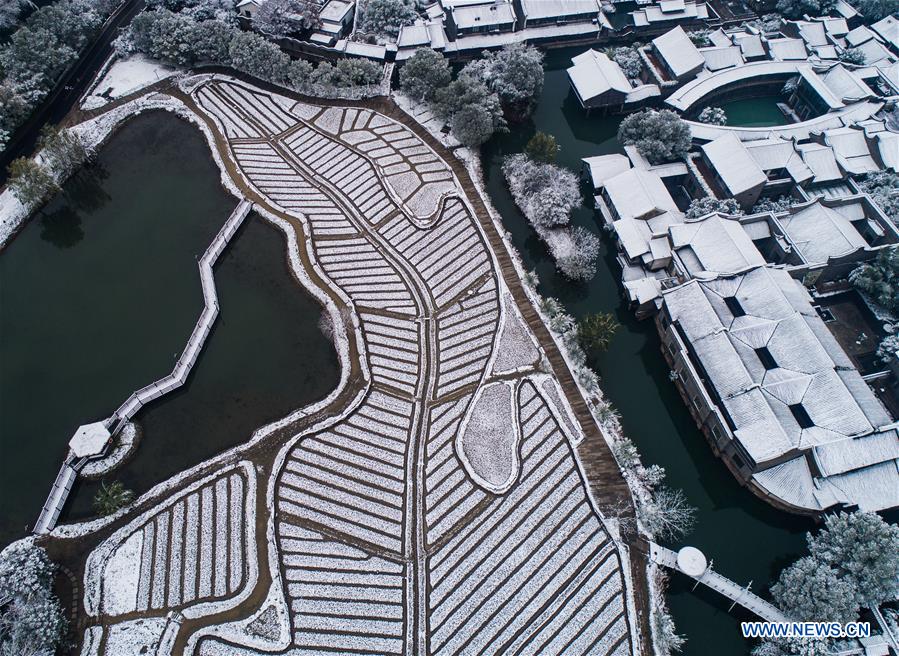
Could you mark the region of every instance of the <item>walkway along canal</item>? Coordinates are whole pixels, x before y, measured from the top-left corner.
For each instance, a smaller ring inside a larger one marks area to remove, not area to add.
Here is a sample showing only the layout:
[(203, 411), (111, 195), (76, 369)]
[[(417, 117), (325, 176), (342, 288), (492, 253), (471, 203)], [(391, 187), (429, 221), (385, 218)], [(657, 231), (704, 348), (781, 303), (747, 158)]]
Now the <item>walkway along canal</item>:
[[(540, 294), (558, 298), (575, 318), (600, 311), (612, 312), (622, 325), (609, 350), (593, 361), (606, 395), (621, 413), (625, 433), (636, 443), (646, 463), (665, 466), (670, 486), (683, 489), (691, 504), (698, 508), (696, 529), (684, 541), (701, 547), (719, 570), (743, 586), (752, 581), (752, 589), (763, 596), (781, 568), (805, 552), (804, 534), (813, 522), (774, 510), (740, 486), (711, 451), (670, 382), (655, 330), (650, 322), (637, 322), (621, 299), (620, 270), (611, 241), (605, 237), (596, 277), (587, 284), (571, 284), (558, 274), (545, 248), (511, 200), (500, 169), (503, 156), (522, 151), (527, 141), (537, 129), (555, 135), (560, 147), (557, 163), (579, 173), (582, 157), (622, 151), (615, 140), (619, 117), (586, 116), (569, 90), (565, 69), (583, 48), (549, 51), (544, 92), (530, 124), (512, 127), (510, 133), (498, 135), (484, 147), (483, 164), (488, 192), (527, 268), (536, 270), (541, 281)], [(729, 601), (701, 585), (693, 592), (694, 581), (678, 574), (671, 576), (669, 602), (678, 630), (689, 639), (682, 653), (688, 656), (706, 656), (712, 646), (719, 656), (744, 656), (750, 649), (739, 633), (739, 620), (753, 617), (738, 607), (728, 615)], [(575, 210), (572, 221), (602, 235), (591, 205)]]

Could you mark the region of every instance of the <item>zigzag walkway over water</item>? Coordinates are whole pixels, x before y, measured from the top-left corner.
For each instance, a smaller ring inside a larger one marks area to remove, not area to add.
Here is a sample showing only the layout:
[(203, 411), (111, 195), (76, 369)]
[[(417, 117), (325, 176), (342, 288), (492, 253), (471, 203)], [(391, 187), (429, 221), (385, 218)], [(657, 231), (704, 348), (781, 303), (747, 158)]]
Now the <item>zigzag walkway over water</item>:
[[(178, 359), (172, 373), (136, 391), (103, 423), (114, 437), (142, 406), (182, 386), (187, 379), (196, 361), (220, 311), (214, 280), (213, 267), (229, 242), (253, 207), (251, 202), (245, 199), (240, 202), (198, 262), (204, 301), (204, 308), (181, 355)], [(78, 474), (87, 461), (70, 453), (61, 467), (33, 530), (37, 534), (46, 534), (54, 528)]]

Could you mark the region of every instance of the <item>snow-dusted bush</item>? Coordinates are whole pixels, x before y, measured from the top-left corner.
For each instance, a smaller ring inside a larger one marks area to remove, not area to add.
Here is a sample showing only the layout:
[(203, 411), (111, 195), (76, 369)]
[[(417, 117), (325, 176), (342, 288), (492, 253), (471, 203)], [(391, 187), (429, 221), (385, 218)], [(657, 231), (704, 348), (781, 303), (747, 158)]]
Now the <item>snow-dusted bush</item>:
[(275, 36), (282, 37), (293, 33), (311, 29), (318, 27), (321, 23), (319, 16), (322, 5), (311, 0), (266, 0), (259, 9), (254, 19), (254, 28)]
[(687, 35), (696, 47), (698, 48), (711, 47), (713, 44), (709, 36), (709, 30), (700, 29), (687, 32)]
[(637, 513), (641, 523), (650, 535), (659, 540), (671, 540), (676, 539), (690, 532), (695, 524), (696, 509), (690, 505), (682, 491), (670, 488), (664, 485), (657, 485), (649, 498), (640, 499), (637, 504)]
[(858, 182), (859, 187), (872, 198), (872, 199), (893, 222), (894, 224), (899, 225), (899, 175), (889, 171), (879, 171), (868, 175)]
[(727, 116), (725, 112), (721, 107), (710, 106), (703, 109), (698, 116), (698, 121), (706, 124), (724, 126), (727, 124)]
[(881, 341), (876, 352), (881, 361), (885, 363), (891, 363), (895, 357), (896, 352), (899, 351), (899, 333), (896, 334), (888, 335)]
[(506, 158), (502, 168), (514, 200), (528, 220), (536, 227), (547, 228), (569, 224), (571, 210), (581, 202), (581, 198), (577, 178), (572, 172), (552, 164), (538, 163), (523, 154), (515, 154)]
[(681, 159), (688, 153), (692, 142), (690, 127), (672, 110), (647, 110), (627, 115), (619, 125), (618, 141), (625, 145), (635, 145), (640, 153), (654, 164)]
[(787, 211), (791, 206), (797, 202), (794, 198), (790, 196), (782, 195), (775, 199), (768, 197), (760, 199), (751, 210), (753, 214), (765, 212), (776, 213)]
[(849, 48), (841, 51), (838, 56), (839, 61), (845, 63), (853, 65), (861, 66), (866, 63), (866, 56), (864, 52), (861, 48)]
[(856, 288), (869, 295), (873, 301), (890, 313), (899, 312), (899, 246), (893, 246), (879, 252), (877, 256), (872, 262), (860, 265), (849, 274), (849, 280)]
[(685, 214), (687, 219), (699, 218), (713, 212), (717, 212), (730, 215), (742, 215), (743, 211), (735, 199), (729, 198), (723, 200), (708, 196), (692, 200)]
[(38, 206), (48, 200), (50, 196), (58, 191), (59, 187), (50, 170), (30, 158), (17, 158), (9, 165), (9, 186), (16, 198), (26, 207), (30, 209)]
[(636, 47), (618, 47), (610, 50), (610, 54), (608, 56), (616, 62), (628, 78), (638, 78), (642, 72), (643, 66), (643, 61)]
[(552, 332), (559, 336), (570, 362), (575, 365), (573, 373), (584, 388), (591, 395), (599, 393), (599, 377), (586, 364), (586, 356), (580, 346), (577, 334), (577, 322), (571, 315), (566, 312), (563, 305), (555, 298), (540, 298), (540, 309), (547, 318), (549, 327)]
[(411, 3), (406, 0), (366, 0), (358, 5), (357, 27), (363, 31), (393, 38), (397, 37), (402, 26), (411, 25), (415, 20), (417, 15)]
[(899, 14), (899, 0), (853, 0), (850, 2), (864, 17), (866, 23), (871, 23), (879, 21), (887, 16)]
[(487, 141), (495, 132), (505, 130), (506, 126), (499, 97), (480, 80), (472, 76), (460, 75), (457, 79), (436, 92), (433, 107), (435, 114), (449, 123), (453, 134), (460, 142), (469, 147), (477, 147)]
[(560, 271), (569, 279), (583, 281), (592, 279), (596, 272), (596, 263), (600, 249), (600, 242), (598, 237), (587, 229), (580, 226), (576, 226), (570, 230), (572, 238), (568, 249), (557, 254), (556, 264)]
[[(58, 78), (77, 58), (80, 51), (97, 32), (106, 17), (118, 4), (109, 0), (60, 0), (34, 10), (0, 47), (0, 133), (10, 134), (19, 126), (50, 91)], [(24, 7), (36, 5), (13, 0), (12, 2), (0, 2), (0, 21), (14, 25)], [(0, 136), (0, 150), (4, 147), (6, 139)]]
[(543, 55), (536, 47), (520, 43), (505, 45), (501, 50), (494, 52), (484, 51), (480, 57), (467, 64), (460, 73), (460, 77), (470, 76), (481, 81), (500, 98), (502, 104), (512, 119), (524, 119), (533, 112), (542, 93), (544, 82)]
[(0, 609), (0, 656), (45, 656), (53, 653), (65, 635), (66, 623), (59, 601), (51, 591), (55, 569), (44, 550), (29, 541), (21, 541), (8, 546), (0, 555), (0, 598), (10, 598), (9, 602)]

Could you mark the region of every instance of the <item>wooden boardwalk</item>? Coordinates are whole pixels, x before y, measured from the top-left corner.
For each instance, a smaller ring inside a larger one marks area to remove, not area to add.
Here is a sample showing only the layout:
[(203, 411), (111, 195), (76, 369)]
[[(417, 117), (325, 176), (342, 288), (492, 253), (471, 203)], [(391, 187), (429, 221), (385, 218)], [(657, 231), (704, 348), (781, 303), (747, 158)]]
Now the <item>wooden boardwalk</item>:
[(114, 435), (144, 405), (177, 388), (184, 384), (197, 359), (219, 313), (219, 304), (214, 282), (213, 268), (217, 260), (252, 208), (253, 204), (245, 198), (237, 207), (209, 246), (199, 262), (201, 281), (205, 305), (184, 350), (178, 359), (172, 373), (134, 392), (114, 413), (107, 421), (107, 426)]
[[(199, 266), (204, 302), (204, 308), (182, 353), (179, 357), (171, 374), (134, 392), (104, 423), (113, 436), (147, 403), (183, 385), (196, 362), (220, 310), (214, 281), (213, 268), (216, 262), (253, 207), (253, 203), (245, 199), (239, 203), (199, 261)], [(78, 474), (86, 460), (78, 460), (69, 454), (59, 471), (33, 530), (37, 534), (48, 534), (55, 526)]]
[[(692, 578), (730, 599), (766, 621), (775, 622), (786, 622), (790, 619), (773, 605), (751, 592), (745, 587), (738, 586), (735, 582), (708, 568), (701, 576)], [(677, 565), (677, 553), (655, 543), (650, 543), (649, 557), (652, 561), (667, 568), (684, 573)]]

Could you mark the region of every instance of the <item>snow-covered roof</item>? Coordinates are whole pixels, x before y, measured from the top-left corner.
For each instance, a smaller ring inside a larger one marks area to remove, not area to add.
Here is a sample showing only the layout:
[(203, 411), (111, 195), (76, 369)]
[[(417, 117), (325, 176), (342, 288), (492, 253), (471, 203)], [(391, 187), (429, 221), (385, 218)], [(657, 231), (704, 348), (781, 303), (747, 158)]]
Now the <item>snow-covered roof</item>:
[(794, 21), (800, 36), (809, 46), (820, 46), (829, 44), (825, 25), (821, 22), (817, 21)]
[(895, 172), (899, 173), (899, 134), (887, 131), (877, 133), (874, 137), (875, 143), (882, 162), (885, 167)]
[(871, 29), (881, 37), (886, 43), (891, 45), (894, 49), (899, 50), (899, 18), (889, 15), (881, 20), (871, 25)]
[(837, 0), (837, 1), (834, 7), (834, 12), (838, 14), (845, 19), (851, 19), (859, 15), (857, 10), (845, 0)]
[(881, 63), (891, 63), (895, 61), (895, 56), (878, 40), (872, 39), (856, 47), (865, 57), (865, 63), (869, 65), (877, 65)]
[(676, 77), (680, 77), (698, 69), (704, 65), (705, 61), (702, 55), (681, 27), (677, 26), (666, 33), (652, 40), (652, 44), (660, 57)]
[(717, 274), (730, 274), (765, 265), (765, 261), (749, 236), (738, 221), (714, 213), (697, 220), (688, 220), (681, 224), (672, 226), (669, 230), (671, 244), (685, 274), (691, 278), (706, 277), (708, 273)]
[(864, 25), (861, 25), (848, 32), (845, 38), (847, 43), (852, 47), (856, 47), (876, 37), (875, 33), (871, 29)]
[(108, 443), (111, 437), (110, 432), (102, 422), (95, 422), (93, 423), (79, 426), (69, 443), (70, 450), (78, 458), (94, 457), (102, 454)]
[(619, 65), (603, 53), (591, 49), (571, 59), (574, 65), (566, 69), (570, 80), (582, 101), (586, 102), (593, 98), (611, 90), (615, 90), (625, 94), (629, 93), (633, 87), (624, 74)]
[(768, 46), (771, 59), (778, 61), (800, 60), (803, 61), (807, 59), (808, 55), (805, 45), (805, 42), (801, 39), (783, 37), (771, 39), (767, 41)]
[(744, 34), (742, 35), (735, 35), (734, 39), (736, 44), (740, 47), (745, 58), (763, 57), (767, 55), (763, 42), (760, 36), (756, 34)]
[(744, 61), (740, 47), (731, 45), (733, 46), (705, 48), (698, 49), (705, 61), (705, 67), (711, 71), (716, 71), (731, 67), (743, 65)]
[(595, 189), (603, 186), (604, 181), (631, 168), (631, 163), (627, 156), (619, 154), (608, 154), (598, 156), (583, 158), (582, 161), (588, 169), (593, 187)]
[(767, 181), (767, 177), (739, 139), (731, 133), (727, 133), (700, 147), (709, 163), (721, 179), (730, 195), (735, 196), (754, 188), (763, 185)]
[(643, 27), (658, 23), (673, 21), (681, 21), (695, 19), (703, 20), (708, 18), (708, 6), (704, 3), (697, 3), (685, 1), (683, 10), (677, 11), (663, 11), (659, 5), (655, 4), (647, 5), (638, 10), (631, 12), (632, 19), (636, 27)]
[(402, 48), (429, 45), (431, 41), (431, 35), (426, 24), (417, 24), (413, 25), (401, 26), (397, 40), (397, 45)]
[(759, 166), (765, 172), (785, 169), (795, 183), (800, 184), (812, 178), (814, 174), (802, 159), (792, 140), (777, 138), (751, 141), (744, 144), (749, 153)]
[(840, 96), (839, 96), (827, 85), (822, 77), (809, 67), (803, 67), (798, 70), (801, 77), (808, 85), (828, 106), (832, 110), (839, 109), (845, 106), (845, 104)]
[(681, 111), (685, 111), (708, 95), (723, 87), (749, 79), (775, 76), (782, 77), (792, 74), (798, 74), (801, 69), (810, 67), (806, 63), (770, 61), (760, 61), (747, 63), (739, 67), (724, 70), (697, 78), (681, 86), (666, 99), (666, 103)]
[(647, 219), (661, 214), (667, 211), (679, 212), (673, 199), (659, 176), (649, 171), (631, 168), (606, 180), (603, 186), (617, 213), (620, 218)]
[(796, 245), (806, 262), (810, 264), (826, 264), (829, 258), (844, 256), (869, 246), (867, 242), (846, 216), (823, 204), (819, 197), (807, 204), (793, 207), (785, 213), (777, 216), (778, 221), (791, 241)]
[(734, 42), (729, 34), (725, 32), (722, 28), (718, 28), (708, 33), (708, 38), (714, 47), (726, 47), (734, 44)]
[(843, 179), (843, 173), (838, 164), (833, 149), (827, 145), (814, 143), (796, 145), (803, 160), (814, 175), (812, 182), (817, 183), (830, 182)]
[(323, 22), (328, 20), (338, 22), (342, 22), (348, 13), (353, 9), (355, 2), (351, 0), (327, 0), (320, 12), (319, 17)]
[(489, 2), (485, 4), (456, 6), (453, 10), (453, 18), (458, 28), (463, 29), (493, 25), (502, 25), (516, 22), (516, 17), (513, 5), (508, 1), (499, 0), (498, 2)]
[(823, 17), (814, 19), (823, 23), (827, 34), (834, 37), (844, 37), (849, 32), (849, 28), (846, 19), (842, 17)]
[(522, 6), (526, 19), (533, 20), (547, 18), (560, 17), (600, 12), (600, 7), (597, 0), (522, 0)]
[(837, 64), (821, 76), (823, 81), (836, 97), (840, 98), (844, 103), (867, 98), (876, 95), (870, 87), (857, 75), (852, 71), (849, 70), (841, 64)]
[[(891, 418), (855, 369), (844, 365), (849, 360), (816, 312), (805, 289), (784, 270), (759, 267), (744, 273), (707, 280), (693, 280), (662, 293), (665, 304), (703, 368), (703, 377), (733, 424), (735, 437), (757, 465), (795, 454), (794, 458), (758, 473), (758, 483), (795, 505), (818, 509), (832, 505), (839, 496), (832, 490), (816, 501), (819, 484), (805, 465), (803, 453), (822, 446), (821, 457), (835, 474), (870, 472), (873, 484), (884, 473), (875, 468), (885, 461), (892, 466), (894, 484), (899, 488), (899, 472), (895, 464), (896, 450), (879, 437), (866, 443), (858, 438), (889, 429)], [(890, 507), (881, 504), (883, 485), (867, 496), (861, 487), (850, 497), (869, 506)], [(844, 442), (843, 449), (857, 449), (865, 453), (840, 452), (835, 442)]]
[(831, 129), (824, 132), (824, 142), (833, 148), (839, 164), (850, 174), (859, 175), (879, 171), (880, 168), (871, 155), (868, 139), (863, 130), (852, 126)]

